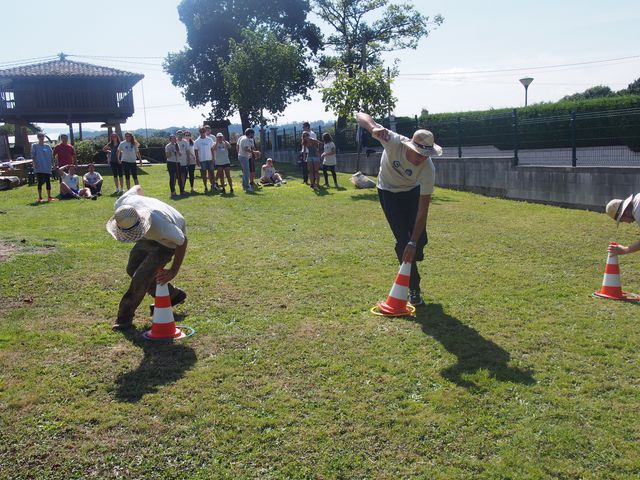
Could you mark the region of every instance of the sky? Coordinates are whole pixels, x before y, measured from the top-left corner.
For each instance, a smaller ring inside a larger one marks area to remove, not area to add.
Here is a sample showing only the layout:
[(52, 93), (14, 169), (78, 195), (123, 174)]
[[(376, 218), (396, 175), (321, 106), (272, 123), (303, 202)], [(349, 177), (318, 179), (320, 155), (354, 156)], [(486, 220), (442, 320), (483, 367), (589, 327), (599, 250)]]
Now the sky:
[[(610, 4), (588, 0), (542, 0), (527, 2), (504, 0), (481, 2), (470, 0), (417, 0), (411, 3), (425, 16), (443, 15), (444, 22), (421, 41), (417, 49), (385, 53), (383, 59), (388, 65), (397, 58), (400, 74), (392, 86), (398, 100), (394, 113), (397, 117), (419, 115), (423, 108), (432, 113), (524, 106), (524, 87), (518, 82), (521, 77), (534, 77), (528, 92), (528, 103), (549, 102), (596, 85), (606, 85), (615, 90), (623, 89), (640, 75), (640, 3), (636, 0), (620, 0)], [(190, 108), (162, 68), (162, 60), (168, 52), (180, 51), (186, 43), (186, 31), (177, 14), (178, 0), (112, 0), (105, 2), (90, 0), (35, 0), (29, 3), (28, 22), (3, 22), (3, 47), (0, 51), (0, 69), (9, 67), (11, 62), (51, 56), (64, 52), (72, 60), (92, 63), (144, 74), (144, 80), (134, 87), (135, 113), (123, 128), (128, 129), (199, 125), (209, 108)], [(326, 111), (318, 91), (313, 91), (311, 101), (293, 102), (278, 119), (279, 124), (309, 120), (334, 120), (334, 114)], [(42, 125), (50, 131), (64, 130), (65, 125)], [(317, 16), (311, 19), (326, 32), (330, 32)], [(100, 124), (85, 124), (84, 129), (98, 129)], [(239, 124), (238, 116), (230, 119)]]

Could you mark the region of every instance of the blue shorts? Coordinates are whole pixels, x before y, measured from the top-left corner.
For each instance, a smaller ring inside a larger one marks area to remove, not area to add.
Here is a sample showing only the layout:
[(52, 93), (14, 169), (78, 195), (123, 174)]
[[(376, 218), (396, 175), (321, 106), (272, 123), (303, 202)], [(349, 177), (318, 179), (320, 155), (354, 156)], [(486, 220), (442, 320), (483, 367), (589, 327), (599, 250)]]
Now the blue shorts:
[[(60, 195), (61, 199), (73, 199), (77, 198), (72, 194), (68, 193), (62, 194)], [(75, 189), (71, 188), (70, 189), (75, 195), (79, 195), (79, 189)]]
[(319, 157), (315, 157), (309, 156), (307, 159), (307, 160), (309, 163), (316, 162), (320, 162), (320, 158)]
[(200, 161), (200, 170), (203, 171), (214, 171), (213, 161)]

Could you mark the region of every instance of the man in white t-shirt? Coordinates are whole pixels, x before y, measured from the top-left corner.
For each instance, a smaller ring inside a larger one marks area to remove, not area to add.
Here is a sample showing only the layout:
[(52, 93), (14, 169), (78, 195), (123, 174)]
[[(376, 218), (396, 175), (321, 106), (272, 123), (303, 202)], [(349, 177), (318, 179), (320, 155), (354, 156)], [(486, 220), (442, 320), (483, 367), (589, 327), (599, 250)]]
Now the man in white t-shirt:
[(101, 196), (101, 190), (103, 182), (103, 179), (100, 173), (95, 170), (95, 164), (91, 163), (87, 166), (88, 170), (83, 177), (84, 187), (89, 189), (92, 195), (97, 196)]
[(396, 240), (395, 250), (399, 263), (406, 262), (411, 263), (411, 271), (409, 287), (410, 291), (409, 302), (415, 306), (423, 303), (420, 288), (420, 277), (415, 263), (424, 259), (424, 248), (428, 242), (426, 227), (429, 206), (435, 183), (435, 168), (430, 156), (443, 154), (441, 147), (434, 143), (433, 134), (426, 130), (417, 130), (410, 139), (387, 129), (376, 123), (370, 115), (360, 112), (356, 117), (359, 125), (367, 130), (384, 146), (377, 183), (379, 199), (383, 210)]
[(189, 142), (184, 139), (184, 133), (181, 129), (176, 132), (177, 140), (177, 146), (176, 155), (179, 166), (178, 169), (178, 183), (181, 195), (185, 195), (185, 188), (188, 171), (188, 165), (192, 155)]
[(255, 133), (253, 129), (247, 128), (244, 135), (239, 138), (237, 143), (238, 159), (242, 168), (242, 179), (243, 189), (248, 192), (253, 192), (255, 165), (254, 160), (259, 157), (260, 152), (255, 149), (254, 137)]
[[(637, 194), (628, 196), (625, 200), (619, 199), (614, 199), (609, 202), (606, 207), (606, 213), (619, 225), (620, 222), (625, 223), (631, 223), (635, 222), (640, 224), (640, 194)], [(640, 240), (639, 240), (628, 246), (614, 244), (610, 245), (608, 249), (612, 254), (620, 255), (634, 253), (640, 250)]]
[(80, 188), (80, 177), (75, 174), (76, 168), (74, 164), (69, 164), (57, 169), (60, 180), (60, 198), (64, 200), (71, 199), (89, 198), (93, 200), (97, 200), (97, 196), (92, 196), (91, 191), (87, 188)]
[[(186, 224), (184, 217), (175, 209), (169, 205), (156, 199), (144, 196), (141, 186), (134, 186), (120, 197), (115, 203), (115, 214), (106, 224), (107, 231), (117, 240), (124, 242), (136, 242), (130, 253), (126, 272), (132, 278), (129, 288), (120, 301), (117, 320), (112, 329), (117, 330), (131, 328), (136, 309), (142, 301), (146, 293), (155, 296), (156, 283), (166, 284), (177, 275), (184, 259), (187, 247)], [(172, 306), (182, 303), (186, 298), (186, 292), (168, 283), (168, 287)], [(173, 258), (170, 269), (163, 268)]]
[(201, 175), (204, 185), (204, 190), (206, 194), (208, 192), (207, 181), (207, 175), (214, 191), (216, 185), (214, 175), (214, 139), (206, 136), (206, 130), (204, 127), (199, 130), (200, 137), (194, 141), (194, 146), (195, 156), (197, 165), (199, 165), (201, 171)]

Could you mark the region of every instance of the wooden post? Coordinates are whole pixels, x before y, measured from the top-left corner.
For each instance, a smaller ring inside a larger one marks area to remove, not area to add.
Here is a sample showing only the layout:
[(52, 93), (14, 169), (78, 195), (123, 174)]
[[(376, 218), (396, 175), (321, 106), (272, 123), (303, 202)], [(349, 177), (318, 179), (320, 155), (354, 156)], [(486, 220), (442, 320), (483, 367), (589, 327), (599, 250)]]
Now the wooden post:
[(72, 146), (73, 145), (75, 141), (74, 136), (73, 126), (71, 122), (68, 123), (69, 129), (69, 142)]
[(115, 128), (116, 132), (121, 140), (123, 140), (123, 136), (121, 127), (120, 123), (116, 123), (115, 126)]
[(82, 124), (83, 123), (79, 123), (79, 131), (78, 135), (80, 142), (83, 139)]

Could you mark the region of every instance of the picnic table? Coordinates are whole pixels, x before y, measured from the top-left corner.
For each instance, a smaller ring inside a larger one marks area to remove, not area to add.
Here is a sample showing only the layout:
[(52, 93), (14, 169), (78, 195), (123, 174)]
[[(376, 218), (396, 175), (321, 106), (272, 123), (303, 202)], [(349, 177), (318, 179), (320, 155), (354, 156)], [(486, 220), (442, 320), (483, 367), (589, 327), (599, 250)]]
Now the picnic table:
[(32, 163), (32, 160), (24, 160), (5, 162), (0, 165), (0, 176), (14, 176), (19, 178), (21, 183), (27, 182), (28, 176), (29, 167)]

